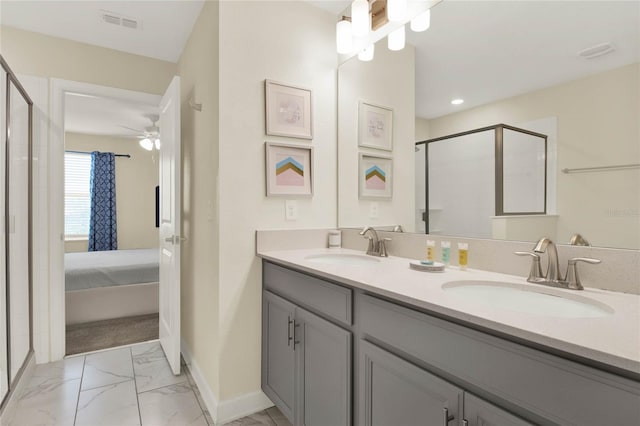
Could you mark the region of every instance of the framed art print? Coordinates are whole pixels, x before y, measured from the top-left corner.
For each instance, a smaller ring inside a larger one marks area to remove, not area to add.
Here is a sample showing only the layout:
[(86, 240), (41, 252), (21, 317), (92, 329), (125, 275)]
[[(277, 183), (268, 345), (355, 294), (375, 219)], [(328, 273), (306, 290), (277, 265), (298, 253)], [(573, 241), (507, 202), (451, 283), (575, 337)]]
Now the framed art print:
[(393, 128), (392, 130), (393, 113), (392, 109), (375, 105), (360, 101), (358, 119), (359, 123), (358, 140), (358, 145), (362, 147), (374, 148), (388, 151), (392, 151)]
[(359, 198), (392, 199), (392, 157), (380, 156), (360, 153), (359, 164)]
[(306, 139), (312, 139), (312, 115), (311, 90), (309, 89), (287, 85), (269, 80), (265, 80), (266, 118), (266, 134), (271, 135), (292, 137)]
[(265, 142), (266, 174), (266, 192), (267, 196), (312, 196), (313, 190), (313, 148), (309, 146), (305, 146), (282, 144)]

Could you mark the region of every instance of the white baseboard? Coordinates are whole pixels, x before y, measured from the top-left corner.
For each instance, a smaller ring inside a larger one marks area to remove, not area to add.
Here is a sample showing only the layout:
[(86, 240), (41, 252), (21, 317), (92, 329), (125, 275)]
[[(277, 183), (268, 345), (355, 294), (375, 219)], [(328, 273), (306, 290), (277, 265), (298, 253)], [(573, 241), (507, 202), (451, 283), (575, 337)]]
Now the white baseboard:
[(7, 402), (0, 414), (0, 425), (8, 425), (12, 420), (14, 415), (20, 398), (24, 392), (34, 373), (36, 363), (34, 354), (30, 354), (24, 370), (19, 380), (10, 394), (9, 394)]
[(272, 401), (261, 391), (246, 394), (236, 398), (219, 403), (218, 410), (218, 416), (215, 420), (217, 424), (221, 425), (257, 412), (261, 411), (274, 405)]
[(183, 340), (181, 343), (181, 352), (195, 382), (199, 390), (205, 405), (216, 425), (221, 425), (268, 408), (274, 405), (268, 397), (261, 391), (254, 392), (237, 397), (226, 401), (218, 402), (197, 363)]
[(181, 340), (181, 353), (197, 386), (207, 410), (212, 418), (217, 423), (216, 419), (218, 412), (218, 404), (217, 400), (197, 363), (194, 359), (189, 349), (184, 340)]

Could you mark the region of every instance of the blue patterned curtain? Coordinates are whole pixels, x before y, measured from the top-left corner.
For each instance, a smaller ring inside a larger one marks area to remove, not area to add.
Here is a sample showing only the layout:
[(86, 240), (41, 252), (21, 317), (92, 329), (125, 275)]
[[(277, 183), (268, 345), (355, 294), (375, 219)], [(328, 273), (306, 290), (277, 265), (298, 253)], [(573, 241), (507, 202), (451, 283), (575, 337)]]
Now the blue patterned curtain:
[(91, 201), (90, 208), (89, 238), (88, 251), (94, 251), (117, 250), (116, 194), (115, 177), (115, 157), (114, 153), (105, 153), (94, 151), (91, 155), (90, 190), (90, 197)]

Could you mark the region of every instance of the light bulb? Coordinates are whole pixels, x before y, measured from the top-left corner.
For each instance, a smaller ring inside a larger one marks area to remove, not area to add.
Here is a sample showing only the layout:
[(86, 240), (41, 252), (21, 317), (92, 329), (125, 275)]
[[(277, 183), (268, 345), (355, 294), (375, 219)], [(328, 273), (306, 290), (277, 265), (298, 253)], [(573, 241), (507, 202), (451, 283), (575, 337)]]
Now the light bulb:
[(415, 32), (422, 32), (427, 30), (430, 26), (430, 17), (431, 13), (429, 9), (412, 19), (410, 25), (411, 30)]
[(387, 16), (390, 22), (397, 22), (402, 21), (405, 19), (407, 12), (407, 0), (387, 0)]
[(151, 151), (152, 150), (154, 145), (152, 141), (148, 138), (143, 138), (145, 139), (140, 140), (139, 143), (142, 148), (146, 150)]
[(370, 61), (373, 59), (375, 46), (373, 43), (366, 48), (361, 51), (358, 55), (358, 59), (362, 61)]
[(350, 53), (353, 49), (352, 27), (352, 23), (345, 19), (338, 22), (336, 26), (336, 36), (337, 52), (340, 54), (346, 54)]
[(154, 141), (154, 145), (156, 150), (160, 150), (160, 139), (158, 138), (157, 137)]
[(388, 34), (388, 46), (389, 50), (396, 51), (402, 50), (405, 45), (405, 29), (404, 25)]
[(354, 0), (351, 6), (352, 29), (353, 35), (358, 37), (365, 36), (369, 33), (370, 27), (369, 4), (367, 0)]

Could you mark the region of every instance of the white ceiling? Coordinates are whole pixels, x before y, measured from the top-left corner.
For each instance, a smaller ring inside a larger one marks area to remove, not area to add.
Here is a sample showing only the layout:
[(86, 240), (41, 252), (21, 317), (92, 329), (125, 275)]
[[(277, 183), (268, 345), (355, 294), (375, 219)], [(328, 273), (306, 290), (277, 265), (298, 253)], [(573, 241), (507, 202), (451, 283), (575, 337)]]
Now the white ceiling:
[[(177, 63), (205, 0), (157, 1), (152, 0), (122, 1), (107, 0), (97, 1), (89, 0), (75, 1), (31, 1), (1, 0), (0, 22), (4, 25), (113, 49)], [(101, 9), (139, 20), (142, 24), (138, 30), (131, 29), (103, 22), (99, 15)]]
[[(407, 41), (416, 46), (416, 115), (427, 118), (432, 118), (572, 80), (585, 76), (640, 61), (640, 1), (457, 1), (445, 0), (433, 8), (431, 29), (423, 33), (407, 32)], [(577, 55), (579, 51), (603, 42), (611, 42), (616, 49), (614, 53), (587, 61)], [(451, 100), (459, 97), (465, 100), (464, 104), (457, 107), (450, 104)]]
[[(72, 94), (66, 94), (65, 99), (65, 131), (68, 132), (97, 135), (107, 135), (132, 138), (134, 140), (144, 132), (144, 128), (153, 125), (148, 116), (152, 114), (158, 115), (158, 107), (121, 101), (121, 100), (92, 96)], [(129, 130), (124, 127), (135, 129), (140, 131)]]

